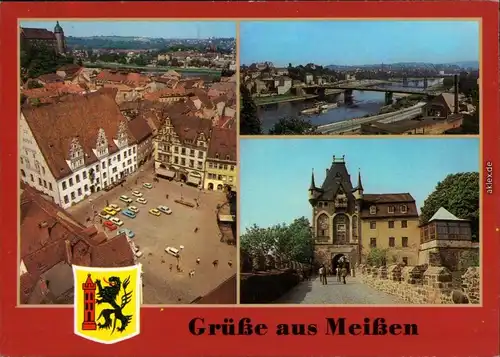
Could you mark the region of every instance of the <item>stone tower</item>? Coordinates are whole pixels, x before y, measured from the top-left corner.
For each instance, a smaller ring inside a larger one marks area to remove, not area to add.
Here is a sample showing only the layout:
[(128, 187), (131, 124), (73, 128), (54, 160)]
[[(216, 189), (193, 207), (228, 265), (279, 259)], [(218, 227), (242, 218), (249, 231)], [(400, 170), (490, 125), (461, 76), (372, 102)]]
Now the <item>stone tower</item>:
[(64, 32), (58, 21), (54, 29), (54, 33), (57, 43), (57, 52), (63, 55), (66, 51), (66, 46)]

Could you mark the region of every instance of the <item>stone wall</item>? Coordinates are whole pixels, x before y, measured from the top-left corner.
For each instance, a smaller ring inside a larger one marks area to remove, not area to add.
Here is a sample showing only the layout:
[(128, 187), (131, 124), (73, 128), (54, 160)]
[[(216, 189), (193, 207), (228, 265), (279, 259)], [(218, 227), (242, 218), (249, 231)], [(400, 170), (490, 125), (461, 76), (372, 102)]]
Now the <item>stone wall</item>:
[(355, 271), (362, 282), (376, 289), (401, 298), (411, 304), (461, 304), (466, 303), (479, 304), (480, 300), (480, 273), (479, 269), (474, 267), (468, 268), (462, 278), (462, 290), (457, 290), (453, 289), (452, 278), (452, 274), (446, 267), (438, 266), (408, 266), (394, 265), (379, 267), (372, 267), (365, 265), (359, 265)]
[(245, 304), (261, 304), (272, 303), (281, 297), (298, 284), (302, 279), (295, 269), (289, 269), (284, 271), (275, 271), (251, 273), (242, 273), (240, 276), (240, 303)]

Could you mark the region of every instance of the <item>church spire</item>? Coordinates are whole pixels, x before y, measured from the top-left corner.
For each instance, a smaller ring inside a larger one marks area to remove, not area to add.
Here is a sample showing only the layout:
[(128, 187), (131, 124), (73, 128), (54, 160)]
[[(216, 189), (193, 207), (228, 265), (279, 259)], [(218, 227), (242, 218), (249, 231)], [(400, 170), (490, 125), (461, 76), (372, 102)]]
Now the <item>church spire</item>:
[(358, 182), (357, 189), (363, 191), (363, 188), (361, 178), (360, 170), (358, 170)]
[(313, 168), (311, 178), (311, 182), (309, 190), (314, 190), (316, 189), (315, 182), (314, 174), (314, 170)]

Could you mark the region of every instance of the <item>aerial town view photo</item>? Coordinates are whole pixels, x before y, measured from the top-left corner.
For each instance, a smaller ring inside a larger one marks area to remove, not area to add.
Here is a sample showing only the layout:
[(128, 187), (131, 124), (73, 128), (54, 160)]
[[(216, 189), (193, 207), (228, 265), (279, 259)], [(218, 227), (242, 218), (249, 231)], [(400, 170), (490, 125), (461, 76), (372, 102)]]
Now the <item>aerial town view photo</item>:
[(245, 199), (241, 201), (240, 232), (240, 302), (244, 304), (350, 304), (354, 305), (449, 304), (480, 304), (480, 207), (479, 138), (443, 139), (437, 138), (403, 139), (394, 138), (280, 139), (241, 139), (240, 148), (241, 167), (240, 192)]
[(240, 135), (299, 135), (303, 134), (370, 135), (388, 134), (403, 135), (479, 134), (480, 71), (480, 24), (476, 21), (411, 21), (367, 20), (345, 21), (242, 22), (240, 26), (240, 76), (241, 80)]
[(73, 304), (73, 265), (92, 267), (123, 267), (142, 264), (142, 296), (144, 304), (236, 304), (237, 251), (236, 246), (236, 199), (238, 182), (236, 115), (236, 24), (231, 22), (112, 21), (22, 21), (19, 28), (20, 56), (19, 170), (20, 174), (20, 304)]

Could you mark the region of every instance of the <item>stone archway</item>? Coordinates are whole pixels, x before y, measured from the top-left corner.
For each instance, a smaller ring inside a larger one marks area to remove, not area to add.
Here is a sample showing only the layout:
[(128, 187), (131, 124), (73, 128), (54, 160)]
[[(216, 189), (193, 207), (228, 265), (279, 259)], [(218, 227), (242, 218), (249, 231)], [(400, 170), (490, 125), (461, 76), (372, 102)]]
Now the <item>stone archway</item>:
[(185, 182), (183, 183), (187, 182), (187, 175), (186, 175), (182, 173), (180, 173), (180, 181)]
[(214, 184), (213, 183), (209, 183), (208, 186), (208, 190), (213, 190), (214, 188)]
[(350, 273), (350, 263), (347, 256), (345, 254), (339, 253), (340, 254), (335, 254), (332, 259), (332, 266), (333, 274), (336, 275), (336, 269), (338, 268), (343, 268), (341, 267), (345, 266), (349, 275)]
[(223, 189), (223, 185), (222, 184), (218, 184), (217, 186), (217, 190), (220, 191), (224, 190)]

